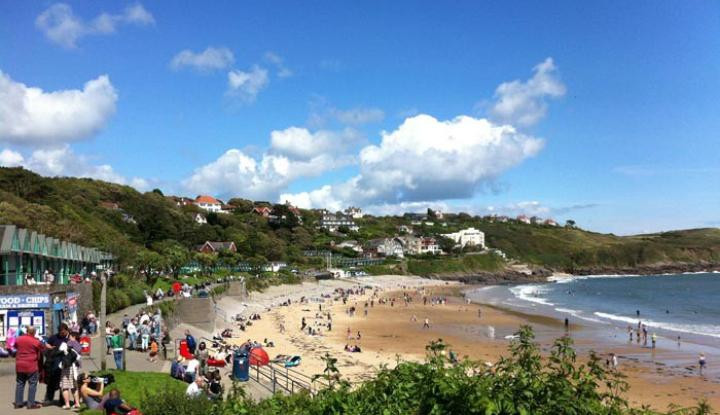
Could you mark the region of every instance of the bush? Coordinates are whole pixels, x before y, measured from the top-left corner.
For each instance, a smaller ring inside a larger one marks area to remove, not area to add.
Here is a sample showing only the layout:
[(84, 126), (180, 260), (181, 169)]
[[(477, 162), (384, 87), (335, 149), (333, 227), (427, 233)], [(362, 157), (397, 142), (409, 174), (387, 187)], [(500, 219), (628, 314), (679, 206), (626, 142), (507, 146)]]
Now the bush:
[(181, 415), (210, 414), (214, 404), (213, 402), (204, 397), (191, 398), (185, 395), (184, 391), (173, 389), (165, 389), (146, 394), (141, 400), (140, 408), (144, 415), (168, 415), (166, 414)]
[[(593, 352), (586, 364), (578, 364), (570, 337), (563, 337), (556, 341), (548, 358), (542, 358), (531, 328), (526, 326), (516, 333), (519, 337), (511, 342), (509, 356), (501, 358), (494, 366), (489, 368), (479, 362), (467, 360), (453, 364), (448, 357), (451, 348), (440, 340), (428, 344), (426, 363), (401, 362), (394, 369), (380, 368), (376, 377), (355, 389), (342, 379), (336, 365), (337, 360), (326, 354), (326, 368), (323, 374), (315, 376), (328, 386), (316, 394), (298, 393), (290, 396), (279, 394), (258, 402), (250, 401), (235, 385), (231, 394), (225, 401), (215, 402), (204, 400), (200, 402), (187, 398), (176, 392), (159, 392), (144, 400), (141, 409), (146, 415), (165, 414), (210, 414), (299, 415), (344, 414), (355, 415), (396, 414), (412, 414), (559, 415), (563, 414), (586, 415), (650, 415), (659, 413), (644, 408), (638, 409), (630, 408), (623, 396), (628, 387), (621, 373), (607, 368)], [(702, 401), (696, 408), (682, 409), (674, 408), (668, 413), (688, 415), (710, 414), (712, 410)]]

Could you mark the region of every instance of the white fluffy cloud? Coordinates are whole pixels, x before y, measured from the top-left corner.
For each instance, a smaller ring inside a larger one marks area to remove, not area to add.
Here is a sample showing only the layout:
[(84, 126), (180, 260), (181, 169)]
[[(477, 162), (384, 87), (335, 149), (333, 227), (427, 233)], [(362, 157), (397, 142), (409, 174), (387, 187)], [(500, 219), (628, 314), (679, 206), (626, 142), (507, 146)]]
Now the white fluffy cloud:
[(135, 177), (129, 180), (119, 174), (108, 164), (94, 165), (85, 156), (74, 153), (68, 144), (58, 146), (42, 148), (33, 151), (27, 158), (18, 152), (7, 149), (0, 152), (0, 166), (7, 167), (21, 166), (44, 176), (61, 176), (84, 177), (107, 181), (122, 184), (128, 184), (142, 191), (148, 190), (149, 184), (147, 180)]
[(297, 179), (305, 177), (315, 177), (323, 173), (355, 162), (356, 158), (349, 153), (363, 138), (358, 131), (349, 128), (338, 131), (321, 130), (314, 132), (298, 127), (290, 127), (284, 130), (271, 131), (271, 142), (268, 151), (259, 157), (253, 157), (238, 149), (228, 150), (216, 160), (195, 170), (191, 176), (182, 183), (190, 192), (223, 195), (240, 196), (253, 199), (274, 200), (278, 199), (280, 192)]
[(362, 139), (362, 135), (356, 130), (349, 128), (340, 131), (320, 130), (314, 133), (305, 128), (295, 127), (291, 127), (284, 130), (276, 130), (271, 132), (271, 149), (273, 153), (284, 155), (290, 158), (300, 160), (309, 160), (323, 154), (328, 154), (339, 157), (344, 156), (351, 147), (358, 144)]
[(228, 48), (222, 47), (207, 47), (204, 51), (196, 53), (188, 49), (183, 50), (174, 56), (170, 64), (172, 68), (177, 70), (186, 67), (199, 71), (209, 71), (227, 68), (234, 62), (234, 55)]
[(0, 166), (7, 167), (14, 167), (22, 165), (24, 161), (24, 157), (18, 152), (13, 151), (9, 149), (4, 149), (0, 154)]
[(564, 84), (557, 78), (557, 69), (552, 58), (548, 58), (534, 67), (534, 76), (525, 82), (518, 80), (503, 83), (496, 88), (495, 95), (495, 101), (490, 110), (492, 117), (501, 122), (519, 126), (528, 126), (536, 123), (545, 116), (547, 109), (546, 98), (556, 98), (564, 95), (566, 91)]
[(232, 70), (228, 74), (228, 95), (238, 96), (248, 102), (254, 101), (260, 91), (268, 85), (269, 79), (267, 70), (255, 64), (249, 71)]
[(127, 7), (119, 14), (102, 13), (90, 21), (85, 21), (74, 14), (71, 7), (64, 3), (55, 3), (37, 17), (35, 23), (37, 28), (43, 32), (49, 40), (66, 48), (75, 48), (80, 38), (91, 35), (103, 35), (115, 33), (118, 26), (122, 24), (149, 25), (155, 22), (154, 17), (139, 3)]
[(191, 177), (184, 181), (183, 185), (189, 190), (196, 193), (204, 193), (218, 195), (226, 194), (239, 195), (253, 199), (269, 199), (281, 189), (288, 185), (291, 172), (289, 159), (282, 157), (264, 156), (261, 160), (257, 160), (237, 149), (230, 149), (214, 161), (195, 170)]
[(360, 153), (360, 174), (345, 182), (298, 194), (287, 194), (280, 196), (306, 207), (321, 207), (325, 205), (354, 204), (363, 206), (469, 198), (485, 185), (492, 183), (500, 174), (539, 152), (543, 145), (543, 140), (520, 133), (512, 126), (495, 124), (487, 120), (461, 116), (445, 121), (438, 120), (431, 116), (422, 114), (406, 119), (395, 131), (382, 133), (381, 144), (364, 147)]
[(0, 70), (0, 141), (28, 144), (43, 144), (64, 142), (86, 138), (94, 134), (104, 126), (115, 111), (117, 98), (117, 93), (106, 74), (85, 83), (83, 89), (63, 90), (46, 92), (39, 88), (29, 87), (22, 83), (14, 81)]

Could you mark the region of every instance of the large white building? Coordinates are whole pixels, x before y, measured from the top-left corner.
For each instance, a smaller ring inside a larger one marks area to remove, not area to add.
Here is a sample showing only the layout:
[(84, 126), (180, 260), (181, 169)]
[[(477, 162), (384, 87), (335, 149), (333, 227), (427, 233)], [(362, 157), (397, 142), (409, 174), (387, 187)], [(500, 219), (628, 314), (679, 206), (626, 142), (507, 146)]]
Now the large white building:
[(459, 246), (464, 248), (466, 246), (474, 246), (478, 247), (485, 248), (485, 237), (483, 232), (474, 228), (467, 228), (454, 233), (446, 234), (442, 235), (453, 240)]
[(359, 228), (352, 218), (348, 216), (340, 214), (333, 214), (324, 212), (319, 222), (319, 226), (332, 232), (337, 231), (341, 227), (347, 227), (351, 231), (357, 232)]

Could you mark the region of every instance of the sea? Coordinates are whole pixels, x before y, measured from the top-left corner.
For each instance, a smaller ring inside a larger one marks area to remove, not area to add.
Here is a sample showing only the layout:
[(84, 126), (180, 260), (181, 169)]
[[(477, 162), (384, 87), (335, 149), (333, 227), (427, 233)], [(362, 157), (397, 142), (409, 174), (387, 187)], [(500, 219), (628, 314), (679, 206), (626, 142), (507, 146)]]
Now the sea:
[(561, 319), (568, 318), (570, 322), (625, 331), (629, 325), (636, 328), (639, 321), (646, 325), (649, 331), (654, 332), (668, 340), (692, 339), (701, 344), (716, 346), (720, 343), (720, 272), (696, 273), (651, 275), (604, 275), (563, 277), (547, 283), (483, 287), (469, 291), (466, 295), (477, 302), (490, 304), (527, 313), (551, 316)]

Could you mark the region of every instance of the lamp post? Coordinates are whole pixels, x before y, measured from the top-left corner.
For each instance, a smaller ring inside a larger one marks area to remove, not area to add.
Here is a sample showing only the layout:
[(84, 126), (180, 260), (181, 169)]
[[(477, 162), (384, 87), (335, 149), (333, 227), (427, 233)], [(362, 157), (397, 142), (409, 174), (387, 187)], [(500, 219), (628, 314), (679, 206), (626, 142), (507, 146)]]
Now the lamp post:
[[(105, 334), (106, 320), (106, 272), (102, 270), (100, 274), (101, 288), (100, 304), (99, 317), (99, 327), (98, 329), (101, 333), (101, 338), (106, 338)], [(104, 353), (106, 348), (100, 347), (96, 347), (99, 351), (100, 355), (101, 370), (106, 371), (106, 353)]]

